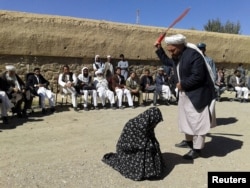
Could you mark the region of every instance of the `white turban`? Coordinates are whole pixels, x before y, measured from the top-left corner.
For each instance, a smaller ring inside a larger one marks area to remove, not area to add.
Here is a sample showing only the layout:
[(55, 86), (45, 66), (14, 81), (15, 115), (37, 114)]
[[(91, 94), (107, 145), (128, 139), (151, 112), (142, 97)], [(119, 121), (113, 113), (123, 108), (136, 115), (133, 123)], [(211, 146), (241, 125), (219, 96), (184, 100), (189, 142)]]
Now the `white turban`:
[(101, 57), (99, 56), (101, 55), (95, 55), (95, 63), (97, 59), (97, 58)]
[(107, 58), (111, 58), (111, 56), (109, 55), (107, 55)]
[(96, 77), (98, 74), (103, 74), (103, 71), (100, 69), (98, 69), (95, 73)]
[(173, 35), (171, 36), (165, 37), (165, 41), (167, 45), (171, 45), (182, 44), (186, 43), (186, 37), (181, 34), (175, 34), (177, 35)]
[(163, 71), (165, 70), (161, 67), (157, 69), (159, 70), (157, 71)]
[(11, 65), (8, 65), (5, 67), (7, 71), (15, 71), (16, 70), (15, 66)]

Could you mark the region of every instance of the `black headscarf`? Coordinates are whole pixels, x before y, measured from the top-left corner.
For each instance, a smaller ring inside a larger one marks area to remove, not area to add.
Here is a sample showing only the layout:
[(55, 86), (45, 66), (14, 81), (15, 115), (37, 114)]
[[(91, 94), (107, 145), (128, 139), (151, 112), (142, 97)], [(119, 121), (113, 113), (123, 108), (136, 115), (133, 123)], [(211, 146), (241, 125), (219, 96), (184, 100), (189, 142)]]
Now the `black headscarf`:
[(119, 172), (124, 176), (133, 180), (143, 180), (147, 179), (158, 178), (161, 176), (163, 164), (161, 151), (160, 146), (155, 136), (154, 129), (159, 122), (163, 121), (162, 115), (160, 110), (156, 107), (151, 107), (136, 117), (128, 121), (125, 125), (116, 146), (116, 153), (109, 153), (105, 154), (102, 160), (105, 163), (109, 165)]

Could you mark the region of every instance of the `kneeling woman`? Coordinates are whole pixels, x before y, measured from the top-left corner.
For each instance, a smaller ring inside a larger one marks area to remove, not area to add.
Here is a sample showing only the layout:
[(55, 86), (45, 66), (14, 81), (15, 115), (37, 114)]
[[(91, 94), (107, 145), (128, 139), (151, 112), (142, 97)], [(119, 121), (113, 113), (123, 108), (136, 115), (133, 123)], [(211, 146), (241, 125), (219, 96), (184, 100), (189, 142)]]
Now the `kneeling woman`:
[(152, 107), (140, 114), (136, 117), (128, 121), (125, 125), (116, 146), (116, 153), (109, 153), (105, 154), (102, 160), (105, 163), (109, 165), (119, 172), (124, 176), (133, 180), (142, 180), (156, 178), (160, 178), (163, 170), (163, 163), (162, 156), (159, 144), (155, 136), (154, 129), (159, 122), (163, 121), (162, 115), (160, 110), (156, 107)]

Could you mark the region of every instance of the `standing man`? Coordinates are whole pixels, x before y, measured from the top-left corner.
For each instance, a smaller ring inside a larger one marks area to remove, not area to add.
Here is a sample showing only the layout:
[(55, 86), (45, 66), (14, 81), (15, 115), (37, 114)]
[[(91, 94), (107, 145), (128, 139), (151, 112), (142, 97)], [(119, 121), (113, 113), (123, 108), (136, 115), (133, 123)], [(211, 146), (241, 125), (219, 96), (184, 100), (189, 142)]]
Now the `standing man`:
[(217, 75), (217, 71), (216, 66), (212, 58), (207, 56), (205, 52), (206, 52), (206, 44), (204, 43), (198, 43), (197, 46), (201, 51), (202, 52), (204, 57), (206, 61), (209, 65), (211, 68), (213, 75), (213, 80), (215, 83)]
[(68, 65), (64, 65), (63, 68), (63, 73), (60, 74), (58, 80), (58, 84), (62, 87), (62, 91), (65, 95), (66, 94), (70, 93), (71, 95), (72, 103), (74, 110), (74, 111), (78, 111), (77, 104), (77, 93), (75, 87), (77, 84), (77, 80), (78, 82), (76, 75), (72, 72), (71, 72), (69, 67)]
[(101, 62), (100, 55), (95, 55), (95, 63), (94, 61), (93, 66), (94, 74), (97, 70), (101, 69), (103, 72), (104, 67), (104, 63)]
[(128, 70), (129, 64), (127, 60), (125, 60), (124, 54), (120, 54), (120, 56), (121, 60), (119, 61), (117, 66), (121, 68), (121, 75), (125, 77), (124, 78), (126, 81), (128, 77)]
[(171, 56), (171, 59), (166, 55), (160, 44), (155, 45), (159, 49), (155, 50), (159, 58), (168, 65), (173, 67), (175, 76), (176, 86), (179, 92), (178, 109), (178, 122), (179, 130), (185, 134), (186, 140), (191, 149), (190, 151), (183, 156), (184, 159), (191, 160), (199, 157), (204, 146), (206, 134), (209, 132), (211, 126), (215, 126), (215, 114), (212, 108), (214, 103), (213, 103), (216, 96), (213, 80), (209, 66), (206, 63), (203, 55), (194, 44), (186, 43), (186, 37), (181, 34), (165, 37), (166, 48)]
[(109, 55), (107, 55), (107, 59), (104, 65), (104, 69), (103, 74), (104, 74), (104, 78), (109, 82), (113, 75), (114, 75), (114, 71), (113, 66), (111, 62), (111, 56)]

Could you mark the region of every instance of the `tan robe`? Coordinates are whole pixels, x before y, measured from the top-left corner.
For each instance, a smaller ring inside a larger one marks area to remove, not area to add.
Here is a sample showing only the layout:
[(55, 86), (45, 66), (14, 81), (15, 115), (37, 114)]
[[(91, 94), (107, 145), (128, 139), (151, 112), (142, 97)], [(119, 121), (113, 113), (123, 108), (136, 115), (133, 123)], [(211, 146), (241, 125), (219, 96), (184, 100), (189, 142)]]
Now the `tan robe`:
[(215, 114), (215, 110), (213, 102), (208, 108), (208, 106), (203, 109), (199, 111), (196, 110), (188, 97), (185, 93), (186, 92), (180, 92), (179, 94), (178, 109), (178, 116), (179, 114), (178, 121), (179, 131), (189, 135), (205, 135), (209, 132), (210, 128), (216, 126)]

